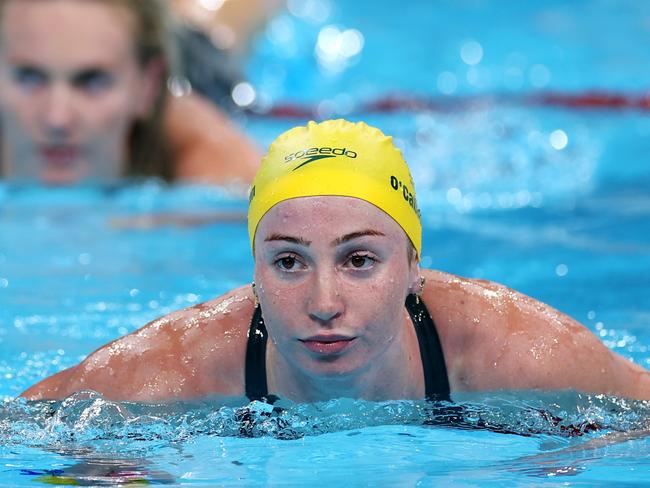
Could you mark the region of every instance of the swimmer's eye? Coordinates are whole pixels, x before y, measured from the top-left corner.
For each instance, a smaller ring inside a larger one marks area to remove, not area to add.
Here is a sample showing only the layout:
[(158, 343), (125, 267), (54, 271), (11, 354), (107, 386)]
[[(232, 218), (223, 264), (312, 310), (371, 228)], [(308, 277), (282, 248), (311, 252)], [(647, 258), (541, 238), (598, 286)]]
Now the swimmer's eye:
[(32, 91), (43, 86), (48, 80), (47, 74), (43, 71), (37, 68), (28, 66), (21, 66), (23, 67), (18, 67), (13, 70), (12, 76), (15, 82), (25, 91)]
[(352, 268), (359, 269), (368, 269), (372, 267), (377, 261), (374, 257), (366, 253), (354, 253), (349, 257), (347, 262)]
[(76, 75), (73, 80), (74, 86), (92, 95), (101, 93), (109, 88), (113, 85), (114, 79), (111, 74), (101, 69), (90, 69), (81, 72)]
[(302, 268), (302, 264), (299, 260), (297, 256), (293, 255), (286, 255), (282, 256), (275, 260), (274, 264), (279, 268), (284, 271), (297, 271)]

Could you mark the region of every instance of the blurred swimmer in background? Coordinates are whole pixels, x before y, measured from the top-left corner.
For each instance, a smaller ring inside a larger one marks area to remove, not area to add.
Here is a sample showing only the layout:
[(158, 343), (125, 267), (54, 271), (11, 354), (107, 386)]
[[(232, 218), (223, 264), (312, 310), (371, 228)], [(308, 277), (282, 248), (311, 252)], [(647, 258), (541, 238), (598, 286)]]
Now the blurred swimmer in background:
[(84, 181), (105, 182), (127, 177), (159, 177), (168, 181), (187, 181), (207, 183), (250, 183), (259, 162), (259, 154), (253, 143), (231, 123), (215, 105), (202, 96), (188, 90), (181, 96), (171, 96), (166, 85), (173, 71), (175, 53), (167, 1), (160, 0), (0, 0), (0, 177), (14, 181), (39, 181), (46, 184), (66, 185)]

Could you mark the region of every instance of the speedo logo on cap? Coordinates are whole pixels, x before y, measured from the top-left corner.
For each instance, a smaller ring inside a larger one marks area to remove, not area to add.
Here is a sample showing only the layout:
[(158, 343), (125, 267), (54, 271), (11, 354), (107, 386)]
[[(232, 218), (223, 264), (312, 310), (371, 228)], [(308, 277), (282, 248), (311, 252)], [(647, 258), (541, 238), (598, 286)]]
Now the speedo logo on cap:
[(285, 156), (285, 162), (289, 163), (293, 161), (300, 161), (300, 164), (293, 169), (294, 171), (305, 165), (318, 160), (340, 156), (344, 156), (353, 159), (357, 157), (357, 153), (346, 148), (317, 147), (302, 150), (289, 154)]

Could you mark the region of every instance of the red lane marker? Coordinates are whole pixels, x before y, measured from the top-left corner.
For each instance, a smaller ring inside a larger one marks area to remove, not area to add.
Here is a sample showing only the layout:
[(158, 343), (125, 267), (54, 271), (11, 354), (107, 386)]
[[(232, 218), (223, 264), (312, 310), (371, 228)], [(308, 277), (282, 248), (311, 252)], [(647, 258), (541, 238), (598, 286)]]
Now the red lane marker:
[(538, 100), (541, 105), (552, 105), (563, 106), (571, 108), (611, 108), (618, 109), (639, 106), (639, 99), (625, 95), (595, 92), (589, 92), (582, 94), (572, 94), (550, 93), (539, 96)]
[[(371, 113), (418, 112), (432, 111), (436, 112), (463, 109), (478, 104), (526, 104), (561, 107), (569, 109), (589, 109), (632, 110), (650, 111), (650, 91), (644, 95), (635, 95), (611, 92), (590, 91), (582, 93), (568, 93), (554, 92), (523, 95), (472, 95), (461, 97), (422, 97), (402, 95), (389, 95), (362, 104), (352, 111), (351, 115), (359, 115)], [(252, 113), (261, 117), (284, 118), (318, 118), (318, 111), (315, 106), (286, 103), (279, 103), (267, 111)]]
[(302, 106), (294, 104), (279, 104), (274, 106), (268, 111), (256, 114), (263, 116), (267, 116), (279, 118), (307, 118), (314, 117), (316, 113), (316, 110), (308, 106)]

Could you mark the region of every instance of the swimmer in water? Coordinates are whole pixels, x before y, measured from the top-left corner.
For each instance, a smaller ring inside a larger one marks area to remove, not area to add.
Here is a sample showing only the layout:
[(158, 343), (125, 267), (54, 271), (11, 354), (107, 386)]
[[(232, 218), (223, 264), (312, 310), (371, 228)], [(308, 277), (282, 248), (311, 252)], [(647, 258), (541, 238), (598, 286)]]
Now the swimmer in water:
[(170, 33), (166, 0), (0, 0), (0, 178), (17, 181), (36, 181), (56, 185), (74, 184), (81, 181), (104, 182), (126, 177), (155, 176), (169, 181), (178, 180), (218, 183), (241, 182), (247, 186), (254, 175), (261, 156), (251, 142), (210, 102), (194, 93), (177, 97), (169, 95), (166, 83), (171, 72)]
[(613, 352), (581, 324), (547, 305), (498, 284), (419, 268), (422, 229), (413, 182), (407, 165), (390, 137), (363, 123), (334, 120), (294, 128), (273, 141), (251, 188), (248, 227), (254, 258), (254, 285), (243, 286), (211, 301), (166, 316), (97, 350), (78, 365), (45, 379), (22, 394), (29, 399), (61, 399), (81, 390), (96, 390), (110, 399), (148, 402), (221, 395), (271, 401), (277, 396), (298, 402), (313, 402), (345, 397), (377, 401), (395, 399), (448, 399), (460, 391), (528, 390), (565, 389), (650, 400), (650, 373)]

